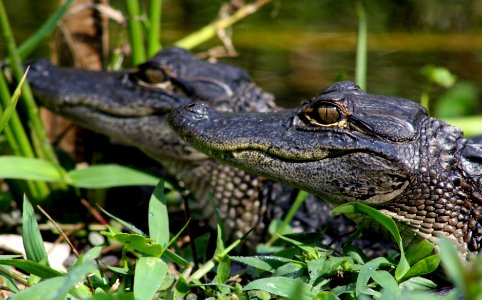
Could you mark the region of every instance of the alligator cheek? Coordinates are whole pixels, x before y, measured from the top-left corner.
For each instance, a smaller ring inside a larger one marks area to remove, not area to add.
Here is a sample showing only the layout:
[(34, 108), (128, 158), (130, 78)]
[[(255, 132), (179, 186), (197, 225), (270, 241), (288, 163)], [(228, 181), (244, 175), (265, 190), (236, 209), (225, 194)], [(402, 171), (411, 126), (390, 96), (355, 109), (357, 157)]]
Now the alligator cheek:
[(255, 150), (234, 151), (229, 161), (236, 166), (241, 167), (249, 171), (266, 177), (272, 180), (286, 183), (315, 194), (335, 205), (356, 201), (375, 206), (387, 203), (402, 193), (408, 185), (408, 178), (399, 168), (397, 164), (374, 154), (362, 153), (354, 153), (313, 161), (289, 161)]

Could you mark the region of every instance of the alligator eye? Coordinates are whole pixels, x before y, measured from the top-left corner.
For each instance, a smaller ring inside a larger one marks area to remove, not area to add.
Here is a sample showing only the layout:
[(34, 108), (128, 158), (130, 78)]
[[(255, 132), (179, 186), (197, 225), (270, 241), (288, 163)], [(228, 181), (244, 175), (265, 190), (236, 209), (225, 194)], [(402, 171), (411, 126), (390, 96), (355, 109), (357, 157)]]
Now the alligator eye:
[(168, 77), (164, 70), (163, 70), (159, 68), (148, 68), (141, 70), (138, 74), (139, 79), (149, 84), (155, 84), (160, 83), (165, 81), (169, 78)]
[(341, 118), (341, 114), (339, 110), (336, 106), (328, 104), (322, 103), (315, 106), (311, 106), (305, 109), (302, 113), (302, 117), (307, 121), (315, 125), (328, 125), (333, 124), (339, 122)]
[(319, 106), (318, 106), (313, 113), (315, 116), (315, 120), (322, 124), (326, 125), (335, 123), (339, 121), (341, 116), (340, 112), (339, 112), (337, 107), (330, 105), (323, 104)]

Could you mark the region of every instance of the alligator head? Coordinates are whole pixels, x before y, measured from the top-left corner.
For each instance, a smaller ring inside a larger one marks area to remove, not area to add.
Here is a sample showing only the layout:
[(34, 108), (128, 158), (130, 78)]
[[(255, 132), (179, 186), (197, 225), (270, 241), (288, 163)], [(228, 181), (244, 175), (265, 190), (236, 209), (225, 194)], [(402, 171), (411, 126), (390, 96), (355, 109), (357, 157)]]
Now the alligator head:
[(115, 72), (92, 71), (80, 69), (62, 68), (53, 65), (47, 61), (36, 61), (31, 64), (28, 78), (36, 95), (43, 105), (56, 112), (78, 122), (92, 130), (108, 135), (128, 144), (136, 146), (157, 160), (188, 159), (204, 159), (205, 156), (185, 145), (167, 125), (167, 114), (175, 107), (201, 99), (220, 110), (239, 111), (266, 111), (273, 107), (273, 97), (255, 86), (245, 72), (232, 66), (216, 63), (210, 63), (196, 58), (188, 52), (179, 48), (169, 48), (160, 52), (153, 58), (131, 70)]
[(158, 53), (155, 57), (131, 70), (112, 72), (60, 68), (46, 61), (32, 62), (28, 78), (35, 94), (42, 104), (53, 111), (75, 121), (80, 125), (140, 149), (160, 163), (168, 174), (180, 180), (191, 190), (196, 202), (191, 204), (192, 215), (199, 220), (205, 220), (216, 229), (213, 207), (208, 201), (212, 197), (225, 221), (226, 235), (231, 241), (241, 236), (256, 225), (259, 233), (264, 231), (263, 224), (259, 224), (266, 212), (266, 198), (260, 197), (264, 192), (265, 185), (260, 179), (241, 170), (224, 165), (212, 160), (184, 143), (167, 124), (168, 113), (178, 106), (202, 100), (219, 110), (230, 111), (266, 111), (274, 108), (273, 97), (256, 86), (245, 72), (233, 66), (199, 60), (187, 51), (177, 48), (168, 48)]
[(315, 194), (335, 205), (349, 202), (358, 201), (375, 207), (397, 221), (407, 243), (422, 238), (435, 242), (438, 236), (449, 237), (456, 241), (462, 253), (477, 251), (481, 248), (482, 228), (480, 216), (482, 204), (480, 193), (482, 169), (480, 162), (482, 155), (482, 146), (464, 140), (460, 130), (428, 116), (426, 110), (420, 105), (405, 99), (367, 94), (352, 82), (341, 82), (332, 85), (317, 96), (294, 109), (265, 113), (229, 113), (216, 111), (201, 103), (190, 104), (174, 111), (170, 117), (170, 124), (181, 137), (197, 149), (221, 161), (280, 182), (286, 183)]

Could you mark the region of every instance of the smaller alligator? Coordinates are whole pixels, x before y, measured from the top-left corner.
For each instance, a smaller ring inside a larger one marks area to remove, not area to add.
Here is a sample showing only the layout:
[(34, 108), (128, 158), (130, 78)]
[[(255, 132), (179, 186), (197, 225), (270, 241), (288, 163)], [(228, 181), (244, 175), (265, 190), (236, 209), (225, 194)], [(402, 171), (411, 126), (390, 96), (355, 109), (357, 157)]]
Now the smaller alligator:
[(220, 161), (259, 175), (306, 190), (319, 196), (334, 205), (356, 201), (372, 206), (397, 221), (405, 243), (426, 239), (435, 243), (438, 237), (448, 237), (455, 241), (462, 256), (469, 257), (471, 253), (478, 252), (482, 245), (482, 145), (465, 139), (461, 130), (428, 116), (427, 111), (418, 104), (406, 99), (367, 94), (352, 82), (339, 82), (325, 89), (322, 93), (294, 109), (263, 113), (237, 113), (219, 112), (202, 103), (193, 103), (179, 108), (171, 113), (169, 122), (178, 135), (195, 148)]
[[(290, 206), (297, 191), (289, 187), (273, 183), (235, 168), (224, 165), (209, 158), (185, 144), (167, 124), (168, 114), (172, 109), (201, 99), (219, 110), (239, 112), (248, 111), (269, 111), (274, 109), (273, 96), (259, 89), (246, 73), (232, 66), (219, 63), (210, 63), (196, 58), (187, 51), (177, 48), (167, 48), (146, 62), (131, 70), (112, 72), (101, 72), (78, 69), (59, 68), (46, 61), (32, 62), (28, 78), (35, 94), (42, 104), (53, 111), (75, 121), (80, 125), (140, 149), (160, 163), (169, 174), (184, 182), (197, 201), (190, 206), (198, 220), (206, 220), (214, 229), (216, 225), (212, 207), (207, 200), (212, 197), (225, 223), (226, 237), (230, 241), (240, 237), (252, 228), (257, 228), (249, 237), (252, 242), (262, 239), (269, 222), (276, 217), (281, 217)], [(316, 229), (329, 218), (328, 207), (311, 198), (297, 215), (297, 222), (304, 222), (302, 227)], [(317, 213), (324, 208), (325, 214)]]

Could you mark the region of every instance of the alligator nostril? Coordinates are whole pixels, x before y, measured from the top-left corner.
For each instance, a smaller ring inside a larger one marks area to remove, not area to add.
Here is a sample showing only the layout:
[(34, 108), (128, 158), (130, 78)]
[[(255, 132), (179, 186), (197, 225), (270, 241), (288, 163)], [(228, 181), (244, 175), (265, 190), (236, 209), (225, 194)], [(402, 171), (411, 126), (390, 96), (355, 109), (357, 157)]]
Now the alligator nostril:
[(208, 112), (207, 107), (205, 104), (201, 103), (193, 103), (189, 104), (185, 107), (187, 111), (188, 111), (197, 119), (202, 119), (207, 117)]

